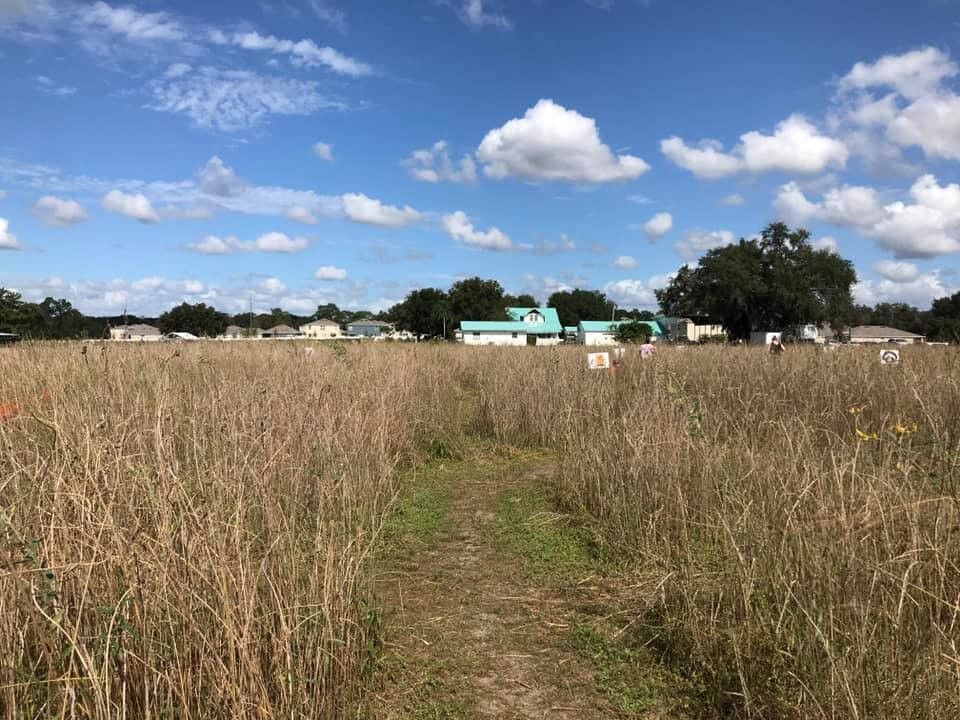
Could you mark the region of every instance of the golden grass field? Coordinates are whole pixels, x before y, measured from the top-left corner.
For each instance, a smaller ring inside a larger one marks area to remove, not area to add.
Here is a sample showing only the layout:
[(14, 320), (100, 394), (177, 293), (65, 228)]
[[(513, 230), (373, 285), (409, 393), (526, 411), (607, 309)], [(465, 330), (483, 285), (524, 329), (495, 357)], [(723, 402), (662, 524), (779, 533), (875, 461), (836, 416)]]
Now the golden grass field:
[(407, 469), (472, 434), (509, 445), (548, 447), (559, 459), (555, 490), (561, 505), (595, 527), (616, 571), (638, 579), (628, 608), (634, 631), (669, 665), (696, 683), (704, 717), (783, 718), (948, 718), (960, 716), (960, 357), (955, 348), (904, 348), (902, 366), (880, 367), (876, 348), (794, 349), (777, 359), (752, 348), (662, 348), (651, 362), (630, 355), (617, 376), (587, 370), (584, 348), (472, 348), (432, 345), (321, 346), (308, 357), (305, 343), (204, 343), (190, 345), (30, 344), (0, 350), (0, 718), (363, 718), (365, 690), (376, 681), (380, 608), (370, 590), (370, 558)]

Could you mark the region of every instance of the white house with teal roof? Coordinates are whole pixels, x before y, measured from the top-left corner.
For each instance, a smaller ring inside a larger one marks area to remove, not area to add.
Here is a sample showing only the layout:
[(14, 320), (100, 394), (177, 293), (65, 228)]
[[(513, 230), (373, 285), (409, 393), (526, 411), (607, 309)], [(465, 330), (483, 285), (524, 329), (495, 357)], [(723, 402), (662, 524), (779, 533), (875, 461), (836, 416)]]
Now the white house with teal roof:
[[(580, 321), (577, 330), (577, 339), (579, 344), (588, 345), (612, 345), (617, 344), (616, 337), (616, 331), (618, 327), (632, 321)], [(639, 321), (649, 326), (651, 333), (651, 338), (655, 339), (663, 334), (661, 327), (656, 321)]]
[(458, 339), (466, 345), (522, 346), (527, 345), (555, 345), (561, 343), (564, 337), (564, 329), (560, 323), (556, 309), (548, 307), (511, 307), (506, 310), (509, 320), (499, 321), (461, 321)]

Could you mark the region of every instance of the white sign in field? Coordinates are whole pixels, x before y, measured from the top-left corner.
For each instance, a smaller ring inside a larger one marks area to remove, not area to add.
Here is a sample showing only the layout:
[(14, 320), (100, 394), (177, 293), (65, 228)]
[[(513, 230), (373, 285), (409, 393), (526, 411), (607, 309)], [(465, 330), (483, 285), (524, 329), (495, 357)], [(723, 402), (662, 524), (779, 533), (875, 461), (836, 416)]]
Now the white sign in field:
[(900, 351), (891, 349), (882, 349), (880, 352), (880, 360), (881, 364), (890, 365), (896, 365), (900, 363)]
[(589, 369), (606, 369), (610, 367), (610, 357), (608, 352), (599, 352), (595, 353), (588, 353), (587, 357)]

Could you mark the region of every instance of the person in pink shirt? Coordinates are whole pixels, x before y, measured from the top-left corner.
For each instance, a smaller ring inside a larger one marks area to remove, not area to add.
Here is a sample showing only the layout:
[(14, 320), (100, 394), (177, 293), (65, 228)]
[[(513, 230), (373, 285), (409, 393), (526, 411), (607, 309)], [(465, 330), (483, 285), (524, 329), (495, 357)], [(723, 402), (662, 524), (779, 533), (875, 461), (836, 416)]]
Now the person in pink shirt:
[(640, 354), (642, 359), (646, 359), (652, 357), (656, 348), (654, 346), (649, 340), (640, 346)]

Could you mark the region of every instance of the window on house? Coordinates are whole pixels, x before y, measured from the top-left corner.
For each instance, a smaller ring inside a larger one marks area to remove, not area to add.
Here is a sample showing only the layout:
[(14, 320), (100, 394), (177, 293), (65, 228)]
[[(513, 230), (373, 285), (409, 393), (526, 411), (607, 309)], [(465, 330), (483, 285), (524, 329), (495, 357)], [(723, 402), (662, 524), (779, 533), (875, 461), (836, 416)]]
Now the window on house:
[(512, 334), (512, 338), (516, 339), (518, 337), (518, 333), (517, 332), (513, 332)]
[(474, 332), (473, 335), (475, 337), (480, 337), (480, 332)]

